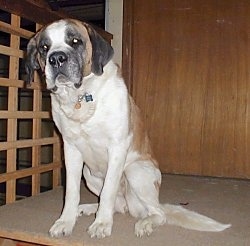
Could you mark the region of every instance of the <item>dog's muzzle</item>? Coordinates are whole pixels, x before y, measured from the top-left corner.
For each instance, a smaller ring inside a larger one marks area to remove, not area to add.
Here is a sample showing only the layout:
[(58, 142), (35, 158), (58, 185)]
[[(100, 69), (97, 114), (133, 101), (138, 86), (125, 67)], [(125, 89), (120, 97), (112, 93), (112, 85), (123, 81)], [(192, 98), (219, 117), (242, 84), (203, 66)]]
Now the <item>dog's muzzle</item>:
[[(55, 51), (49, 55), (48, 61), (53, 75), (54, 79), (58, 79), (59, 82), (63, 84), (67, 81), (67, 77), (73, 79), (76, 75), (80, 75), (75, 71), (74, 70), (77, 66), (78, 68), (76, 60), (72, 59), (72, 57), (70, 58), (65, 52), (61, 51)], [(76, 76), (78, 78), (76, 82), (73, 82), (75, 87), (75, 88), (79, 88), (81, 85), (81, 81), (80, 77)], [(54, 92), (57, 90), (57, 86), (56, 86), (50, 91)]]

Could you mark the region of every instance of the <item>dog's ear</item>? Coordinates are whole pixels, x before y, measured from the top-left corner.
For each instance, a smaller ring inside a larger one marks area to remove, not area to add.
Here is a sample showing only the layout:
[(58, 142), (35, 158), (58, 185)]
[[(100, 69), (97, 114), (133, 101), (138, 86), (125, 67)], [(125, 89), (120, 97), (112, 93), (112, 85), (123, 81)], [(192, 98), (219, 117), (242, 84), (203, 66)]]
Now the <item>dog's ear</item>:
[(29, 84), (33, 81), (34, 75), (34, 71), (39, 69), (41, 68), (38, 59), (38, 55), (37, 42), (37, 38), (39, 34), (38, 32), (33, 38), (31, 38), (27, 46), (27, 51), (25, 63), (25, 69), (27, 76), (26, 80), (25, 81), (27, 85), (31, 85)]
[(103, 71), (103, 67), (112, 59), (114, 52), (113, 48), (111, 46), (107, 41), (102, 38), (102, 36), (97, 33), (90, 25), (86, 24), (85, 26), (86, 26), (89, 36), (92, 46), (92, 62), (91, 69), (94, 74), (98, 75), (102, 75)]

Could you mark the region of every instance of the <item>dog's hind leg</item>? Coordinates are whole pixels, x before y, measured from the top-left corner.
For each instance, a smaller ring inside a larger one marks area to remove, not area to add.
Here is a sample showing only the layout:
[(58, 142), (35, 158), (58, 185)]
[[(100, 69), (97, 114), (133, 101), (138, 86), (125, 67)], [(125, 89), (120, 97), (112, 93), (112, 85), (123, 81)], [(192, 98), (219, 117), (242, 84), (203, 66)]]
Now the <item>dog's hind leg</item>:
[[(98, 209), (98, 203), (92, 203), (88, 204), (80, 204), (78, 207), (78, 217), (83, 215), (87, 215), (88, 216), (96, 213)], [(120, 213), (124, 213), (128, 211), (127, 205), (124, 196), (121, 196), (118, 194), (115, 205), (115, 210), (114, 212)]]
[[(85, 179), (88, 189), (97, 196), (99, 196), (103, 185), (103, 179), (100, 178), (92, 175), (89, 168), (88, 168), (85, 163), (83, 170), (83, 175)], [(78, 216), (86, 215), (88, 216), (97, 212), (98, 208), (98, 203), (91, 203), (89, 204), (80, 204), (78, 207)]]
[(140, 219), (135, 225), (135, 234), (140, 237), (144, 235), (150, 235), (155, 227), (166, 224), (166, 216), (164, 211), (162, 207), (159, 203), (159, 188), (161, 181), (161, 175), (160, 171), (156, 168), (150, 160), (144, 161), (139, 161), (129, 165), (125, 170), (125, 172), (127, 183), (127, 188), (126, 199), (128, 204), (128, 208), (131, 215)]
[(92, 203), (88, 204), (80, 204), (78, 207), (78, 217), (83, 215), (87, 215), (88, 216), (96, 213), (98, 209), (98, 203)]
[[(100, 195), (103, 185), (103, 179), (92, 175), (88, 167), (85, 165), (83, 169), (83, 173), (87, 186), (91, 192), (98, 196)], [(91, 203), (89, 204), (80, 204), (78, 207), (78, 216), (95, 214), (97, 212), (99, 203)], [(115, 212), (124, 213), (127, 211), (127, 205), (124, 196), (120, 190), (119, 189), (117, 196), (115, 206)]]

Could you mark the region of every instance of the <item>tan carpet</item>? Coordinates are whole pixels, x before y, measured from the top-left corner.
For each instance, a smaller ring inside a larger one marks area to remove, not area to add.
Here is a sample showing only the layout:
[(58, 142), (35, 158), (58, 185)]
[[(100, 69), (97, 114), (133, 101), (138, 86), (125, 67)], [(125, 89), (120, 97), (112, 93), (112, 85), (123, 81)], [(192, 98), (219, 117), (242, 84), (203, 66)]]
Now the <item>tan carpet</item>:
[[(72, 236), (56, 240), (49, 238), (47, 232), (54, 221), (59, 215), (62, 208), (63, 200), (63, 189), (59, 188), (53, 191), (47, 192), (35, 197), (28, 198), (17, 202), (13, 204), (0, 207), (0, 236), (13, 237), (17, 235), (19, 239), (51, 245), (105, 245), (109, 246), (118, 245), (138, 245), (147, 246), (151, 245), (180, 246), (225, 246), (229, 245), (236, 246), (245, 246), (250, 245), (250, 181), (245, 181), (192, 177), (164, 175), (160, 199), (162, 203), (170, 203), (174, 204), (185, 203), (189, 203), (185, 207), (212, 217), (224, 223), (231, 223), (232, 227), (223, 232), (216, 233), (200, 232), (183, 229), (175, 226), (165, 225), (159, 228), (149, 237), (145, 237), (141, 239), (134, 236), (134, 224), (136, 220), (128, 215), (115, 214), (114, 219), (114, 224), (112, 236), (101, 240), (94, 239), (90, 239), (86, 232), (87, 228), (94, 219), (94, 216), (87, 217), (85, 216), (79, 218)], [(84, 188), (82, 190), (82, 202), (92, 202), (97, 199)]]

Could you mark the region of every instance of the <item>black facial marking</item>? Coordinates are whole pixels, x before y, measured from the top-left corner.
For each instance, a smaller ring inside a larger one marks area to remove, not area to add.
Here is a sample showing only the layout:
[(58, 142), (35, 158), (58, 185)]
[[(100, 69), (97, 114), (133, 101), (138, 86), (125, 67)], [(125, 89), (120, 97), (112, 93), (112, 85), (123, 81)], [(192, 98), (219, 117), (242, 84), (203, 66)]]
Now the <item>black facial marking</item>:
[(35, 37), (31, 38), (28, 44), (27, 49), (27, 54), (25, 60), (25, 68), (27, 76), (27, 77), (25, 80), (27, 86), (31, 86), (30, 85), (33, 80), (34, 76), (34, 71), (40, 69), (40, 66), (38, 60), (38, 54), (36, 38), (38, 37), (34, 36)]
[(38, 50), (41, 55), (42, 58), (46, 59), (46, 56), (50, 48), (51, 44), (51, 40), (43, 35), (42, 36), (40, 40), (40, 43), (38, 45)]
[(68, 26), (66, 30), (65, 41), (67, 44), (75, 49), (77, 49), (81, 46), (83, 46), (83, 48), (85, 48), (85, 44), (82, 39), (81, 34), (79, 34), (79, 32), (72, 26)]
[(97, 75), (102, 75), (103, 73), (103, 67), (112, 59), (114, 52), (113, 48), (111, 46), (107, 41), (102, 38), (102, 36), (97, 33), (91, 26), (87, 25), (86, 25), (92, 46), (92, 72), (96, 74)]

